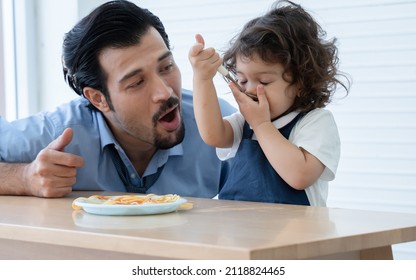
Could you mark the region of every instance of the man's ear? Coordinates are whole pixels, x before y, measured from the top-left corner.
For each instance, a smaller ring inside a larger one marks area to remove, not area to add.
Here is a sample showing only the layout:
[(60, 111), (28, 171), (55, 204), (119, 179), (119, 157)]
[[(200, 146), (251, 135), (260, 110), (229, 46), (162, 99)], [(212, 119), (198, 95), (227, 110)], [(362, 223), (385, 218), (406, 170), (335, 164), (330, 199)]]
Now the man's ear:
[(106, 112), (110, 110), (110, 108), (107, 102), (105, 97), (102, 92), (96, 89), (89, 87), (84, 87), (83, 92), (84, 96), (89, 100), (92, 105), (102, 112)]

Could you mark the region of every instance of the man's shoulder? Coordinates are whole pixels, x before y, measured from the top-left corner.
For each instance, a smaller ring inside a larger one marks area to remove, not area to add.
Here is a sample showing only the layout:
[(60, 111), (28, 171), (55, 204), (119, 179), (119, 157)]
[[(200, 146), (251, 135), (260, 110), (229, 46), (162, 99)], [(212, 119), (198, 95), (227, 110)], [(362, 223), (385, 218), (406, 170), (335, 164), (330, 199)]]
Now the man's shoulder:
[(76, 112), (86, 113), (90, 114), (93, 110), (89, 107), (91, 106), (89, 101), (86, 98), (82, 97), (78, 97), (74, 99), (73, 99), (67, 103), (62, 105), (62, 106), (70, 108), (73, 110), (78, 111)]
[(90, 104), (87, 99), (82, 97), (78, 97), (66, 103), (60, 105), (53, 111), (47, 113), (48, 115), (57, 117), (70, 122), (85, 121), (93, 117), (96, 112), (89, 107)]
[(76, 130), (81, 129), (91, 129), (97, 125), (97, 116), (100, 112), (95, 111), (89, 107), (89, 101), (83, 97), (78, 97), (66, 103), (59, 105), (55, 110), (51, 111), (45, 113), (45, 117), (50, 120), (57, 129), (63, 129), (67, 127), (71, 127)]
[(193, 98), (192, 91), (186, 89), (182, 89), (181, 92), (182, 107), (188, 109), (193, 109)]

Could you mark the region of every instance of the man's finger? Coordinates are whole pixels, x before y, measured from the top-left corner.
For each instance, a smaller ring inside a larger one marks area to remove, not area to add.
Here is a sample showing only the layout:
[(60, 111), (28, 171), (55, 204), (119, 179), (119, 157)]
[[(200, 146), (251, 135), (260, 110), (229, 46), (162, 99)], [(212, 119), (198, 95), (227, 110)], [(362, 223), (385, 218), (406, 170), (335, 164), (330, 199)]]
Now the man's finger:
[(66, 128), (60, 136), (49, 144), (47, 148), (59, 151), (63, 151), (66, 146), (72, 141), (73, 135), (73, 130), (70, 128)]

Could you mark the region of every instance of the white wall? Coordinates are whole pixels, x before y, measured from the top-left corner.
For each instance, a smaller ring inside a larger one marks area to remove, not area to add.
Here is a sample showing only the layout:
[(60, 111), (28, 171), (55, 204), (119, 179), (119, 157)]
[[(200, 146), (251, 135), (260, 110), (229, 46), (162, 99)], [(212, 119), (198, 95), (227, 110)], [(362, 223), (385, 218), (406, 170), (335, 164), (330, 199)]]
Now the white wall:
[[(416, 47), (416, 1), (393, 1), (350, 1), (345, 4), (339, 1), (330, 2), (331, 7), (323, 7), (317, 10), (329, 32), (339, 37), (343, 69), (353, 75), (354, 83), (350, 96), (331, 107), (335, 114), (339, 125), (343, 147), (339, 171), (336, 180), (332, 185), (330, 195), (330, 206), (387, 211), (416, 213), (416, 124)], [(396, 257), (416, 259), (416, 243), (394, 246)]]
[[(342, 144), (342, 155), (337, 177), (330, 187), (329, 206), (347, 208), (416, 213), (416, 31), (416, 1), (372, 0), (329, 1), (319, 0), (300, 1), (316, 18), (328, 32), (328, 36), (336, 36), (339, 40), (341, 70), (350, 73), (354, 81), (349, 97), (337, 100), (329, 107), (334, 113), (339, 127)], [(140, 0), (134, 2), (149, 9), (161, 18), (170, 36), (176, 60), (182, 71), (184, 87), (191, 88), (192, 75), (187, 56), (188, 51), (194, 40), (194, 33), (202, 33), (208, 45), (223, 49), (228, 41), (246, 21), (267, 11), (273, 1), (228, 0), (203, 0), (197, 1), (185, 0), (167, 1)], [(40, 109), (49, 109), (75, 96), (63, 81), (60, 60), (61, 47), (63, 34), (70, 29), (77, 19), (93, 6), (104, 1), (69, 0), (65, 1), (39, 0), (38, 11), (40, 47), (39, 56)], [(416, 259), (416, 243), (394, 246), (395, 259)], [(217, 78), (218, 91), (223, 97), (230, 98), (224, 80)]]

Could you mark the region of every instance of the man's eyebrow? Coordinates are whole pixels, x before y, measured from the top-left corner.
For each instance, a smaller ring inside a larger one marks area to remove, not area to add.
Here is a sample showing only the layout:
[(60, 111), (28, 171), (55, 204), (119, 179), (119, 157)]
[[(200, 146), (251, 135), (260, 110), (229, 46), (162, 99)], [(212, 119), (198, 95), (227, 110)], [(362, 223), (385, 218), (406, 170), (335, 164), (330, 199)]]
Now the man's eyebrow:
[(159, 56), (158, 62), (159, 62), (167, 58), (168, 57), (172, 56), (172, 52), (170, 51), (168, 51), (165, 53), (160, 57)]
[(121, 78), (118, 82), (120, 84), (132, 77), (133, 77), (143, 71), (140, 67), (139, 69), (136, 69), (128, 73)]
[[(138, 74), (144, 70), (141, 68), (140, 68), (132, 71), (123, 76), (118, 82), (119, 83), (121, 83), (130, 78)], [(168, 57), (172, 56), (172, 52), (171, 51), (167, 51), (167, 52), (163, 54), (163, 55), (158, 58), (158, 62), (160, 62), (167, 58)]]

